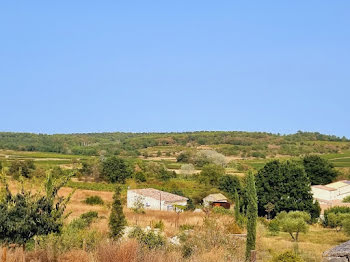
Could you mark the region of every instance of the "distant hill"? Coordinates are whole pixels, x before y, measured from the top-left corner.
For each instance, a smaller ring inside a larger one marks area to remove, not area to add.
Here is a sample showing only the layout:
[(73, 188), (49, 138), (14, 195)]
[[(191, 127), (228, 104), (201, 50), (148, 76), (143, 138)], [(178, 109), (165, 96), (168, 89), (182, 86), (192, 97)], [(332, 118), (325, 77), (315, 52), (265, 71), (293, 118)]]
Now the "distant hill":
[(102, 152), (105, 154), (113, 154), (129, 156), (136, 156), (141, 154), (147, 149), (151, 148), (174, 153), (185, 149), (194, 148), (204, 148), (208, 147), (222, 153), (227, 156), (250, 157), (262, 158), (279, 155), (297, 156), (310, 153), (340, 153), (350, 149), (350, 140), (344, 137), (341, 138), (333, 135), (326, 135), (315, 132), (298, 132), (294, 134), (286, 135), (275, 134), (260, 132), (248, 132), (234, 131), (230, 132), (222, 131), (200, 131), (198, 132), (170, 133), (123, 133), (119, 132), (111, 133), (59, 134), (50, 135), (44, 134), (21, 133), (9, 132), (0, 132), (0, 149), (5, 149), (25, 151), (32, 151), (51, 152), (81, 155), (98, 155)]

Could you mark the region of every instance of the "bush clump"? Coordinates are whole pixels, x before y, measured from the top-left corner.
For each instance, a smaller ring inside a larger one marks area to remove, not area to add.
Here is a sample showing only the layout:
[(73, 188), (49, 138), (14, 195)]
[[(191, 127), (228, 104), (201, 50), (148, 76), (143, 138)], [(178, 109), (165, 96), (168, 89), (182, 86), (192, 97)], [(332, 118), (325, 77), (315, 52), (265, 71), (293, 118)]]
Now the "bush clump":
[(273, 257), (274, 258), (270, 261), (273, 262), (304, 262), (304, 261), (299, 255), (292, 251), (286, 251)]
[(91, 196), (86, 198), (84, 201), (84, 203), (88, 204), (89, 205), (103, 205), (104, 203), (103, 199), (99, 196), (95, 195), (96, 196)]
[(229, 209), (225, 209), (224, 207), (213, 207), (212, 209), (213, 213), (217, 214), (228, 215), (234, 215), (233, 211)]
[(163, 221), (161, 220), (160, 220), (154, 224), (154, 228), (156, 229), (160, 229), (158, 230), (163, 231), (165, 226)]
[(140, 227), (135, 227), (134, 230), (131, 231), (129, 235), (129, 238), (135, 238), (141, 244), (151, 249), (159, 248), (165, 245), (166, 242), (165, 241), (164, 237), (159, 234), (158, 234), (153, 231), (144, 232)]
[(350, 203), (350, 195), (346, 197), (341, 201), (345, 203)]
[(350, 214), (350, 207), (341, 206), (337, 206), (325, 210), (324, 213), (323, 225), (326, 227), (332, 227), (329, 220), (329, 214), (333, 213), (336, 214)]

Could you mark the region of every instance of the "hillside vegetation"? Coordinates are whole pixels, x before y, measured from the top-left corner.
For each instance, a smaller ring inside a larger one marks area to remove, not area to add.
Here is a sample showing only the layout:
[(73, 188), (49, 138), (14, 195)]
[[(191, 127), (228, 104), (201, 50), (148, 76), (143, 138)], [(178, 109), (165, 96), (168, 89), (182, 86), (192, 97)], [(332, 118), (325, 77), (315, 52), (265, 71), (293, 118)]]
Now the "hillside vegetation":
[[(33, 238), (21, 240), (27, 248), (26, 255), (55, 262), (57, 257), (75, 256), (65, 261), (78, 261), (84, 255), (84, 261), (110, 261), (106, 257), (122, 257), (118, 252), (130, 244), (129, 253), (135, 255), (134, 259), (127, 258), (123, 261), (221, 261), (245, 261), (244, 254), (244, 234), (248, 233), (250, 241), (249, 248), (258, 250), (258, 261), (269, 261), (273, 258), (284, 255), (298, 245), (297, 255), (308, 261), (320, 261), (323, 251), (347, 239), (350, 234), (350, 222), (347, 208), (340, 209), (348, 214), (339, 213), (337, 209), (327, 213), (328, 225), (317, 222), (322, 210), (317, 201), (313, 203), (310, 184), (325, 184), (340, 179), (350, 179), (350, 143), (348, 139), (314, 133), (299, 132), (292, 135), (283, 135), (252, 132), (192, 132), (188, 133), (116, 133), (49, 135), (21, 133), (0, 133), (0, 203), (8, 208), (8, 199), (18, 202), (18, 208), (22, 208), (22, 199), (27, 199), (25, 203), (26, 211), (33, 216), (31, 206), (41, 205), (43, 199), (49, 204), (53, 203), (38, 195), (19, 190), (23, 186), (34, 192), (52, 192), (40, 188), (50, 185), (46, 180), (51, 177), (59, 183), (65, 182), (59, 196), (70, 197), (72, 192), (76, 190), (67, 206), (66, 213), (71, 215), (65, 221), (58, 234), (50, 234), (55, 230), (42, 231), (37, 244)], [(127, 188), (146, 188), (150, 187), (184, 196), (189, 199), (183, 213), (130, 209), (125, 208)], [(202, 199), (212, 193), (223, 193), (234, 205), (234, 209), (228, 210), (220, 208), (205, 209), (201, 212), (193, 212), (194, 208), (202, 209)], [(123, 220), (115, 224), (121, 227), (127, 223), (128, 227), (122, 242), (111, 243), (109, 238), (111, 231), (106, 221), (114, 207)], [(9, 209), (9, 217), (3, 216), (3, 221), (8, 221), (7, 231), (13, 228), (10, 216), (13, 210)], [(9, 257), (15, 260), (24, 254), (10, 250)], [(2, 241), (19, 244), (16, 238)], [(300, 222), (301, 228), (294, 228), (295, 222)], [(151, 233), (142, 232), (148, 227), (152, 228)], [(261, 217), (256, 221), (256, 207)], [(118, 197), (112, 198), (113, 193), (118, 191)], [(180, 243), (173, 244), (173, 238)], [(158, 236), (153, 232), (162, 232)], [(24, 227), (23, 232), (28, 233)]]
[(331, 135), (324, 135), (319, 133), (303, 132), (300, 131), (295, 134), (285, 135), (257, 132), (225, 132), (221, 131), (207, 132), (204, 131), (200, 132), (170, 133), (98, 133), (76, 134), (59, 134), (51, 135), (41, 134), (0, 132), (0, 149), (7, 149), (21, 151), (29, 151), (52, 152), (65, 154), (86, 155), (98, 155), (102, 153), (128, 155), (133, 156), (142, 154), (147, 149), (152, 148), (156, 151), (158, 146), (166, 153), (171, 154), (182, 150), (185, 148), (194, 148), (202, 146), (208, 146), (227, 156), (250, 157), (265, 157), (279, 155), (283, 155), (298, 156), (302, 154), (315, 153), (338, 153), (350, 148), (349, 140), (344, 137), (342, 138)]

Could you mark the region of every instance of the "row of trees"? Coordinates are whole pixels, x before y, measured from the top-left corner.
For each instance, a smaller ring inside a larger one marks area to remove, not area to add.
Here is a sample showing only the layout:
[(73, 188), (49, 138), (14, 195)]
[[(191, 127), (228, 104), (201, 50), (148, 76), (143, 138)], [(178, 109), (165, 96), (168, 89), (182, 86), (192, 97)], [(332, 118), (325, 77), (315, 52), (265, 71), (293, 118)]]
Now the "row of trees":
[[(103, 150), (109, 154), (118, 154), (135, 155), (140, 154), (139, 150), (144, 148), (156, 146), (179, 145), (220, 145), (224, 144), (242, 147), (258, 146), (262, 144), (266, 146), (269, 144), (284, 145), (300, 143), (300, 148), (293, 148), (286, 150), (292, 152), (296, 150), (300, 153), (307, 153), (314, 145), (307, 145), (306, 142), (313, 141), (350, 141), (344, 137), (342, 138), (334, 136), (324, 135), (319, 133), (301, 132), (291, 135), (281, 136), (283, 135), (258, 132), (197, 132), (175, 133), (109, 133), (50, 135), (40, 134), (0, 132), (0, 149), (6, 149), (32, 151), (51, 152), (87, 155), (99, 155)], [(321, 146), (320, 147), (329, 152), (331, 148)], [(281, 149), (282, 152), (287, 149)]]

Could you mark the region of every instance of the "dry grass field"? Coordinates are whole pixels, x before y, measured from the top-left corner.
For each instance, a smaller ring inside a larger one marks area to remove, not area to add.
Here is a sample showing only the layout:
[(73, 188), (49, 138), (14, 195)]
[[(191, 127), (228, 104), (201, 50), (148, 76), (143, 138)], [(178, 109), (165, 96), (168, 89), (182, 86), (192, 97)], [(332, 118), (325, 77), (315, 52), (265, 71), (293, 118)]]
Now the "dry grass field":
[[(223, 244), (222, 239), (230, 236), (227, 232), (228, 225), (234, 223), (233, 217), (225, 215), (210, 214), (210, 219), (216, 223), (214, 230), (207, 230), (204, 220), (206, 215), (202, 212), (185, 212), (178, 215), (174, 212), (156, 211), (147, 211), (143, 214), (138, 214), (131, 210), (124, 207), (124, 212), (129, 226), (151, 227), (160, 220), (164, 223), (164, 235), (168, 238), (178, 235), (181, 231), (179, 225), (189, 225), (194, 226), (194, 231), (198, 236), (197, 243), (199, 251), (192, 257), (185, 261), (243, 261), (244, 253), (244, 238), (230, 239), (231, 251)], [(258, 261), (270, 261), (273, 255), (286, 250), (297, 249), (305, 261), (316, 262), (322, 260), (322, 253), (332, 247), (350, 239), (342, 232), (337, 232), (333, 229), (323, 228), (320, 224), (312, 225), (308, 233), (301, 234), (299, 243), (292, 242), (290, 236), (286, 233), (281, 233), (276, 236), (271, 236), (265, 227), (259, 222), (257, 232), (257, 241)], [(28, 252), (27, 259), (31, 257), (46, 256), (42, 261), (108, 261), (184, 261), (180, 250), (176, 249), (156, 250), (145, 252), (134, 240), (126, 240), (119, 244), (107, 242), (101, 242), (93, 251), (87, 252), (80, 250), (73, 250), (63, 254), (55, 260), (49, 260), (49, 250), (40, 251), (41, 255), (36, 252)], [(97, 211), (100, 218), (91, 225), (91, 230), (96, 230), (106, 237), (108, 233), (108, 219), (113, 193), (109, 192), (77, 189), (74, 194), (67, 208), (67, 213), (70, 213), (67, 223), (89, 211)], [(102, 198), (105, 204), (92, 206), (83, 202), (88, 197), (97, 195)], [(9, 251), (9, 261), (16, 261), (20, 255), (20, 251)], [(67, 196), (74, 189), (65, 187), (60, 190), (60, 196)], [(16, 191), (19, 187), (19, 183), (11, 182), (11, 189)], [(31, 189), (39, 190), (36, 186), (32, 184)], [(38, 260), (27, 260), (31, 261), (40, 261)]]

